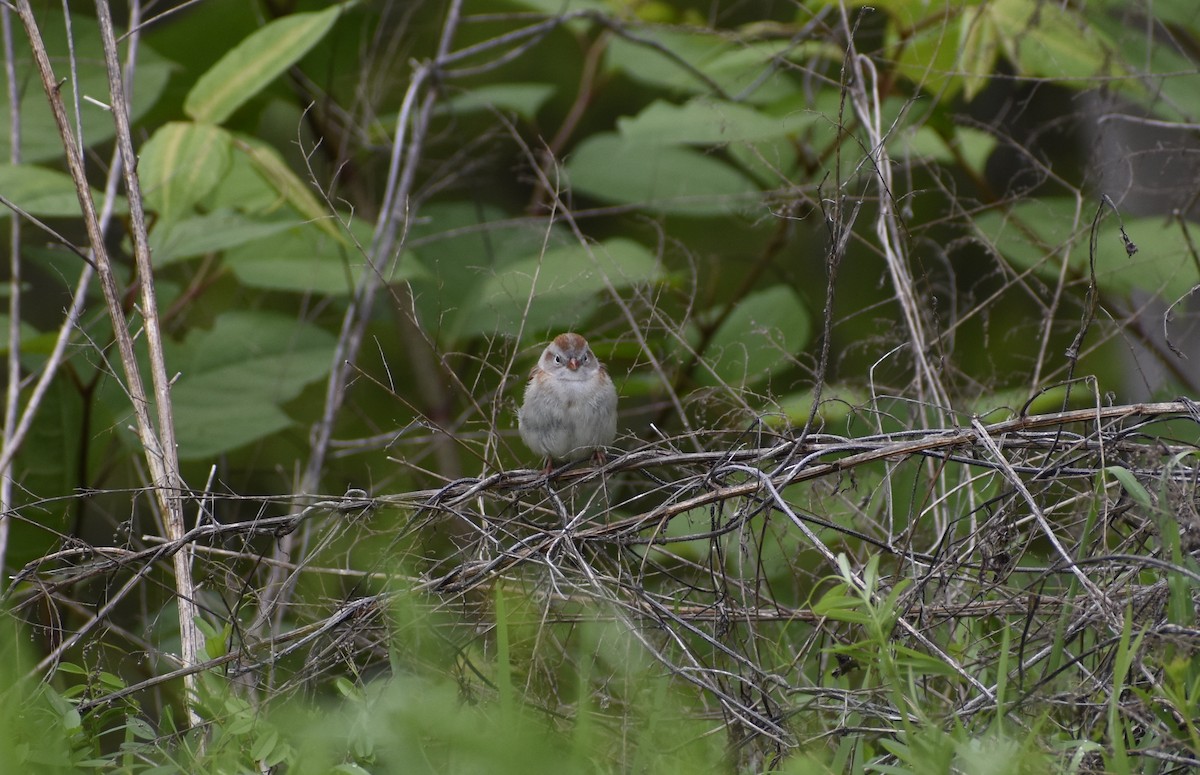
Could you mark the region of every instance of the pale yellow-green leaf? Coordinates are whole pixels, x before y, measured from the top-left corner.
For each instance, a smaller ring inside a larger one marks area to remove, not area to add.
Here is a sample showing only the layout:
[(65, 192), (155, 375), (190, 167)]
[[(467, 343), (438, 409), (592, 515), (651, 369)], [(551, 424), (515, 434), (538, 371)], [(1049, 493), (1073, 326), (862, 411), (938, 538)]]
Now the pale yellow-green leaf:
[(230, 50), (199, 78), (185, 99), (184, 109), (189, 116), (198, 121), (220, 123), (298, 60), (323, 38), (339, 15), (342, 6), (334, 5), (320, 12), (297, 13), (273, 21), (248, 36)]
[(329, 210), (316, 196), (309, 185), (297, 176), (273, 147), (254, 138), (241, 135), (234, 140), (234, 147), (246, 157), (260, 175), (269, 183), (279, 196), (279, 204), (287, 203), (304, 217), (316, 223), (329, 234), (340, 240), (345, 240), (337, 221), (332, 216)]
[(144, 145), (139, 156), (138, 172), (147, 204), (163, 218), (173, 220), (184, 216), (195, 203), (208, 194), (227, 172), (232, 156), (232, 136), (222, 128), (213, 125), (188, 122), (170, 122), (159, 128)]

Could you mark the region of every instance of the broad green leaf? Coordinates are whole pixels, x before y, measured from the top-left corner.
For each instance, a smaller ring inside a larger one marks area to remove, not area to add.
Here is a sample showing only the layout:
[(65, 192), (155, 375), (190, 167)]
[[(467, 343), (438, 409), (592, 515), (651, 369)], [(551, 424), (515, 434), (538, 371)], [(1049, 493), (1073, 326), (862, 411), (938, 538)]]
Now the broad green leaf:
[(205, 387), (181, 384), (172, 389), (173, 406), (175, 411), (175, 429), (180, 460), (201, 460), (208, 459), (260, 440), (294, 425), (292, 419), (275, 403), (259, 396), (239, 397), (234, 401), (229, 394), (215, 393)]
[(980, 394), (967, 404), (967, 410), (972, 414), (977, 415), (985, 424), (1006, 421), (1021, 415), (1033, 415), (1064, 410), (1064, 399), (1071, 398), (1071, 406), (1077, 403), (1084, 405), (1088, 398), (1085, 391), (1074, 391), (1069, 398), (1065, 387), (1058, 386), (1033, 394), (1025, 387), (1012, 388)]
[(127, 727), (135, 737), (144, 740), (155, 740), (158, 736), (157, 730), (144, 720), (135, 716), (127, 716)]
[(305, 218), (311, 220), (336, 239), (345, 239), (337, 222), (326, 207), (312, 192), (312, 188), (297, 176), (273, 147), (255, 138), (240, 135), (235, 138), (234, 147), (248, 160), (255, 170), (278, 195), (276, 206), (285, 202)]
[[(224, 261), (244, 285), (280, 291), (334, 295), (344, 295), (352, 292), (366, 270), (366, 260), (357, 248), (343, 240), (335, 240), (311, 224), (290, 227), (286, 232), (247, 242), (228, 252)], [(400, 259), (395, 271), (386, 281), (393, 282), (425, 276), (425, 271), (414, 254), (406, 252)], [(369, 244), (371, 225), (361, 221), (352, 226), (361, 245)]]
[(212, 393), (195, 386), (181, 386), (172, 393), (176, 413), (175, 427), (180, 459), (185, 460), (206, 460), (259, 441), (293, 426), (294, 422), (276, 403), (258, 396), (239, 397), (231, 401), (231, 396)]
[(86, 409), (77, 389), (64, 379), (57, 379), (51, 382), (39, 409), (39, 420), (33, 423), (20, 451), (20, 469), (22, 473), (22, 486), (28, 488), (53, 488), (58, 491), (68, 491), (73, 485), (72, 478), (76, 475), (64, 461), (77, 461), (87, 443), (80, 437), (80, 429), (85, 427), (92, 407)]
[[(1186, 29), (1190, 29), (1193, 33), (1200, 30), (1200, 7), (1192, 0), (1155, 0), (1153, 7), (1153, 17), (1161, 23), (1173, 24)], [(1129, 10), (1126, 0), (1102, 0), (1107, 6), (1117, 14), (1123, 14)], [(1143, 29), (1137, 29), (1136, 33), (1139, 37), (1144, 35)]]
[[(1127, 256), (1115, 219), (1106, 210), (1100, 223), (1095, 259), (1096, 280), (1102, 293), (1125, 293), (1134, 289), (1161, 295), (1173, 301), (1189, 291), (1197, 280), (1197, 271), (1185, 235), (1177, 224), (1166, 223), (1159, 217), (1129, 218), (1124, 219), (1125, 231), (1139, 249), (1133, 257)], [(1073, 199), (1045, 199), (1022, 204), (1005, 213), (989, 212), (975, 217), (975, 223), (986, 242), (1019, 267), (1031, 267), (1047, 278), (1057, 278), (1064, 252), (1069, 250), (1070, 264), (1077, 278), (1086, 278), (1089, 271), (1089, 244), (1091, 221), (1095, 213), (1094, 204), (1089, 208), (1079, 223), (1075, 222)]]
[(753, 294), (740, 301), (713, 336), (703, 358), (713, 371), (697, 369), (697, 381), (703, 385), (725, 384), (737, 388), (760, 382), (777, 372), (792, 366), (791, 357), (800, 352), (809, 339), (810, 327), (807, 310), (793, 290), (785, 285), (778, 285)]
[(212, 67), (200, 77), (185, 99), (184, 110), (193, 119), (200, 122), (219, 124), (297, 61), (322, 39), (333, 25), (341, 10), (341, 5), (333, 5), (321, 12), (297, 13), (274, 20), (245, 38), (230, 50)]
[[(868, 396), (853, 387), (827, 385), (822, 392), (820, 404), (817, 409), (818, 419), (818, 427), (843, 427), (849, 415), (869, 402)], [(807, 424), (813, 405), (814, 392), (810, 389), (802, 391), (790, 393), (779, 398), (760, 413), (768, 426), (779, 428), (799, 427)]]
[(724, 149), (731, 157), (765, 189), (791, 185), (797, 162), (797, 143), (791, 138), (782, 137), (776, 139), (747, 143), (734, 143)]
[(150, 244), (155, 265), (161, 266), (185, 259), (231, 248), (281, 232), (296, 226), (298, 221), (281, 219), (269, 220), (256, 220), (226, 209), (204, 215), (174, 221), (160, 220), (150, 233)]
[(693, 99), (680, 106), (659, 100), (652, 103), (635, 117), (618, 119), (617, 126), (622, 137), (631, 143), (654, 145), (684, 144), (711, 145), (768, 140), (796, 134), (821, 118), (814, 114), (797, 111), (778, 118), (747, 106), (707, 97)]
[(737, 43), (716, 32), (682, 31), (678, 28), (646, 27), (632, 39), (618, 37), (613, 39), (606, 53), (606, 64), (609, 69), (622, 71), (637, 81), (672, 92), (721, 96), (756, 104), (770, 104), (803, 92), (777, 62), (779, 58), (804, 58), (836, 51), (825, 43), (814, 42), (792, 45), (787, 40), (762, 43)]
[(198, 208), (204, 211), (232, 210), (255, 216), (270, 216), (279, 210), (282, 199), (279, 191), (244, 156), (246, 149), (239, 149), (235, 141), (234, 147), (236, 163), (230, 165), (225, 175), (210, 192), (208, 196), (198, 203)]
[(968, 169), (982, 176), (988, 158), (996, 146), (996, 138), (983, 131), (966, 127), (955, 127), (953, 136), (948, 140), (927, 124), (920, 126), (910, 126), (890, 136), (889, 146), (894, 157), (922, 158), (935, 160), (950, 165), (966, 162)]
[[(22, 320), (19, 324), (20, 349), (23, 356), (27, 353), (27, 348), (32, 345), (35, 349), (28, 352), (33, 355), (42, 354), (41, 342), (45, 336), (34, 327)], [(9, 327), (11, 318), (6, 314), (0, 314), (0, 356), (9, 354)], [(0, 295), (6, 297), (10, 295), (6, 286), (5, 292)], [(49, 335), (56, 338), (58, 332)]]
[(1037, 0), (995, 0), (985, 6), (1000, 39), (1010, 41), (1019, 73), (1055, 79), (1059, 82), (1075, 81), (1074, 86), (1089, 86), (1096, 75), (1106, 74), (1113, 60), (1115, 49), (1096, 27), (1086, 22), (1085, 18), (1055, 3), (1046, 4)]
[[(913, 27), (933, 14), (934, 10), (929, 3), (919, 0), (811, 0), (814, 8), (845, 6), (851, 8), (868, 7), (872, 9), (885, 12), (907, 28)], [(948, 9), (944, 6), (939, 6), (937, 10), (944, 15), (948, 10), (952, 11), (961, 8), (981, 5), (991, 0), (954, 0)]]
[[(889, 29), (889, 43), (899, 49), (899, 71), (925, 91), (947, 97), (962, 89), (967, 100), (975, 96), (991, 78), (1002, 55), (1018, 69), (1018, 75), (1047, 78), (1084, 87), (1097, 75), (1105, 74), (1113, 62), (1115, 48), (1100, 31), (1081, 16), (1058, 5), (1047, 6), (1039, 0), (995, 0), (977, 5), (962, 4), (950, 10), (908, 3), (885, 3), (895, 22)], [(925, 17), (913, 19), (913, 10), (920, 10)]]
[[(1146, 36), (1142, 29), (1134, 29), (1121, 21), (1122, 14), (1103, 14), (1089, 15), (1089, 21), (1100, 34), (1113, 41), (1113, 45), (1120, 53), (1127, 72), (1138, 72), (1137, 77), (1117, 78), (1106, 81), (1106, 87), (1137, 102), (1143, 109), (1158, 117), (1190, 124), (1200, 113), (1200, 91), (1195, 84), (1195, 64), (1193, 60), (1174, 47), (1165, 45), (1155, 36)], [(1200, 33), (1200, 7), (1188, 0), (1182, 0), (1188, 4), (1196, 31)], [(1153, 16), (1162, 21), (1169, 7), (1161, 2), (1156, 2)]]
[[(64, 80), (61, 89), (71, 127), (72, 134), (76, 134), (74, 105), (78, 96), (83, 145), (88, 148), (107, 141), (116, 134), (112, 113), (101, 106), (85, 100), (85, 96), (106, 105), (111, 103), (99, 28), (95, 19), (76, 13), (71, 17), (78, 81), (70, 80), (67, 40), (61, 4), (44, 4), (37, 12), (38, 24), (57, 77)], [(14, 34), (16, 75), (21, 93), (21, 158), (23, 163), (36, 163), (64, 157), (64, 149), (24, 34)], [(143, 42), (138, 47), (129, 108), (132, 120), (136, 121), (158, 102), (176, 66)], [(6, 113), (0, 124), (0, 159), (10, 159), (11, 131)]]
[(206, 196), (225, 175), (230, 165), (232, 153), (232, 136), (223, 129), (211, 125), (186, 122), (171, 122), (159, 128), (144, 145), (139, 156), (138, 172), (148, 207), (158, 212), (161, 218), (174, 220), (188, 213), (194, 204)]
[(635, 205), (660, 212), (698, 216), (722, 215), (750, 210), (760, 197), (759, 188), (752, 180), (719, 159), (690, 149), (629, 142), (614, 134), (598, 134), (588, 139), (571, 154), (566, 168), (570, 185), (574, 190), (611, 203)]
[[(17, 165), (0, 164), (0, 194), (28, 213), (43, 218), (81, 216), (80, 206), (73, 180), (65, 173), (25, 164)], [(103, 196), (103, 192), (91, 188), (91, 196), (98, 208)], [(117, 197), (117, 212), (123, 213), (127, 211), (127, 204), (124, 198)], [(8, 216), (12, 212), (6, 207), (0, 206), (0, 217)]]
[[(991, 22), (984, 9), (959, 7), (949, 12), (950, 16), (941, 21), (941, 10), (938, 23), (926, 23), (922, 20), (900, 21), (890, 29), (889, 41), (899, 49), (898, 71), (923, 91), (946, 99), (964, 88), (968, 99), (980, 90), (992, 73), (1000, 52)], [(901, 13), (897, 19), (905, 19), (909, 14)]]
[(257, 733), (250, 749), (250, 754), (253, 760), (258, 761), (267, 760), (276, 749), (279, 743), (279, 733), (275, 728), (269, 727)]
[(180, 455), (184, 460), (209, 457), (265, 437), (291, 424), (279, 405), (297, 396), (305, 385), (328, 374), (336, 339), (321, 328), (273, 313), (233, 311), (220, 316), (211, 330), (194, 332), (168, 354), (168, 362), (182, 374), (171, 390)]
[(513, 4), (554, 16), (572, 11), (588, 10), (606, 14), (612, 11), (612, 4), (599, 0), (515, 0)]
[(335, 342), (334, 336), (317, 326), (297, 321), (287, 316), (255, 311), (229, 311), (218, 318), (212, 329), (195, 331), (185, 340), (186, 351), (177, 363), (184, 372), (184, 379), (193, 383), (207, 383), (238, 395), (260, 395), (276, 401), (285, 401), (295, 397), (306, 383), (325, 375), (330, 367), (329, 361)]
[(439, 104), (437, 112), (441, 114), (463, 113), (482, 110), (490, 110), (511, 111), (528, 120), (532, 120), (540, 109), (553, 95), (556, 89), (554, 85), (542, 83), (504, 83), (479, 87), (453, 97)]
[(501, 272), (486, 279), (475, 292), (472, 302), (462, 309), (454, 327), (456, 335), (468, 337), (491, 332), (515, 333), (523, 321), (526, 332), (540, 332), (552, 324), (564, 327), (581, 323), (599, 304), (601, 293), (609, 282), (617, 289), (654, 281), (659, 277), (660, 269), (656, 257), (637, 242), (618, 238), (585, 249), (577, 244), (557, 249), (513, 263)]
[[(418, 278), (414, 302), (420, 320), (429, 321), (445, 345), (452, 344), (457, 336), (454, 321), (468, 316), (482, 285), (511, 266), (546, 250), (555, 250), (574, 244), (574, 239), (561, 224), (535, 218), (507, 219), (505, 210), (475, 201), (433, 202), (421, 210), (421, 217), (412, 227), (408, 242), (419, 256), (428, 274)], [(446, 326), (432, 321), (451, 321)]]

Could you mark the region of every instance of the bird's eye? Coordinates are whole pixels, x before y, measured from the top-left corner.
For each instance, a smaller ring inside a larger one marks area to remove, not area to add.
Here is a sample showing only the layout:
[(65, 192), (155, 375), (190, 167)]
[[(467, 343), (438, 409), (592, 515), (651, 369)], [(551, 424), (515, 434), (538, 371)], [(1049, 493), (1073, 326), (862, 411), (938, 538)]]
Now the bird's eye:
[(555, 355), (555, 363), (557, 364), (561, 364), (562, 360), (561, 356), (557, 355)]

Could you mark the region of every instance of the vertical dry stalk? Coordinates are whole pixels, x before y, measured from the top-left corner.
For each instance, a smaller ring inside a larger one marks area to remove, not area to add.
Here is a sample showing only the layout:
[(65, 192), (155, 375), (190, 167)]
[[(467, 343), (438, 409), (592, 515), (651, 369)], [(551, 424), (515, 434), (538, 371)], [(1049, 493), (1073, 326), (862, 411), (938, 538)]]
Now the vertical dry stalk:
[[(116, 47), (107, 0), (96, 0), (103, 40), (117, 136), (134, 229), (135, 258), (142, 297), (141, 313), (148, 344), (158, 419), (157, 427), (150, 413), (150, 400), (145, 391), (111, 261), (105, 246), (103, 231), (91, 196), (81, 153), (72, 134), (58, 83), (28, 0), (17, 0), (17, 10), (26, 31), (38, 71), (63, 143), (66, 162), (76, 191), (120, 356), (136, 421), (136, 429), (143, 447), (168, 538), (174, 541), (184, 533), (181, 486), (166, 372), (144, 221), (129, 125), (122, 72), (116, 57)], [(184, 667), (196, 664), (200, 637), (194, 623), (196, 612), (188, 553), (180, 552), (174, 556), (181, 636), (181, 655)], [(190, 708), (195, 686), (195, 676), (185, 678), (190, 719), (197, 720)]]
[[(2, 437), (4, 450), (9, 449), (16, 426), (20, 391), (21, 372), (20, 367), (21, 280), (20, 267), (20, 220), (14, 214), (10, 223), (10, 270), (8, 352), (8, 382), (4, 405)], [(9, 162), (15, 166), (20, 163), (20, 106), (9, 8), (0, 8), (0, 30), (3, 36), (6, 81), (9, 104), (10, 149)], [(0, 470), (0, 515), (0, 549), (0, 570), (7, 555), (12, 490), (11, 463), (10, 459)], [(0, 589), (3, 585), (3, 576), (0, 572)]]
[(950, 406), (949, 397), (938, 372), (928, 360), (927, 353), (929, 342), (911, 271), (903, 249), (903, 232), (895, 206), (896, 198), (892, 175), (892, 162), (886, 148), (886, 141), (890, 129), (883, 126), (883, 96), (879, 91), (879, 78), (872, 60), (858, 52), (854, 42), (853, 26), (844, 3), (840, 8), (842, 25), (846, 35), (847, 65), (853, 77), (847, 83), (849, 101), (867, 136), (865, 145), (879, 193), (875, 229), (910, 339), (908, 345), (912, 351), (917, 378), (916, 388), (921, 401), (934, 404), (944, 417)]
[[(384, 200), (375, 228), (366, 270), (344, 315), (326, 391), (325, 406), (321, 418), (312, 429), (309, 457), (296, 492), (307, 495), (317, 490), (334, 425), (343, 403), (349, 376), (353, 370), (377, 294), (398, 261), (404, 238), (399, 227), (409, 219), (408, 206), (429, 123), (438, 94), (436, 86), (430, 87), (418, 108), (417, 99), (447, 58), (460, 18), (462, 0), (456, 0), (448, 5), (435, 60), (416, 68), (399, 111)], [(258, 628), (273, 619), (278, 623), (282, 610), (282, 602), (288, 593), (285, 564), (274, 563), (264, 590), (262, 605), (253, 628)], [(277, 561), (286, 559), (300, 537), (293, 532), (279, 542), (275, 554)]]

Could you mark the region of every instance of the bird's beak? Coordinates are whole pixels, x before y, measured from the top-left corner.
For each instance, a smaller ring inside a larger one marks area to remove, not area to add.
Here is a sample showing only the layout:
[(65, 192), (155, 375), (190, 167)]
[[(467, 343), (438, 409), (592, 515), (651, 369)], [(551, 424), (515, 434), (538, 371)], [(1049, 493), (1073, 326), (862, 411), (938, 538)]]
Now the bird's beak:
[(574, 371), (578, 369), (579, 365), (579, 360), (573, 357), (568, 360), (567, 365), (568, 369)]

